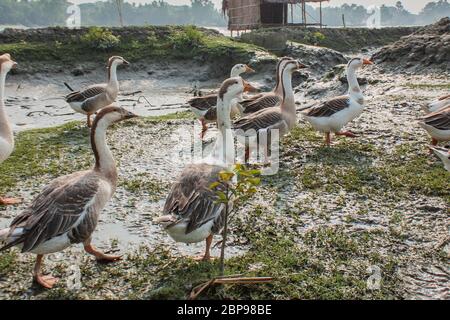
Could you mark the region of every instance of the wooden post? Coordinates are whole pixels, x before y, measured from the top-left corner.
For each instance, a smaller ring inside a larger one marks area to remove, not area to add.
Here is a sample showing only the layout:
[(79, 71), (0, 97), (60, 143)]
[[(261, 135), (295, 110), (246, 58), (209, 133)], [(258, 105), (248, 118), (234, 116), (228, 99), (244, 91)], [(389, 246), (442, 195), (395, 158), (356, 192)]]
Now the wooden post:
[(304, 12), (304, 23), (306, 28), (307, 20), (307, 15), (306, 8), (306, 4), (305, 0), (303, 0)]
[(291, 10), (291, 22), (293, 25), (294, 21), (294, 12), (293, 14), (294, 9), (293, 4), (290, 4)]
[(119, 16), (120, 26), (123, 27), (124, 25), (123, 17), (122, 12), (122, 0), (116, 0), (117, 7)]
[(320, 1), (320, 27), (321, 29), (323, 25), (322, 12), (322, 1)]
[(345, 16), (343, 13), (342, 16), (343, 27), (346, 28), (345, 17)]

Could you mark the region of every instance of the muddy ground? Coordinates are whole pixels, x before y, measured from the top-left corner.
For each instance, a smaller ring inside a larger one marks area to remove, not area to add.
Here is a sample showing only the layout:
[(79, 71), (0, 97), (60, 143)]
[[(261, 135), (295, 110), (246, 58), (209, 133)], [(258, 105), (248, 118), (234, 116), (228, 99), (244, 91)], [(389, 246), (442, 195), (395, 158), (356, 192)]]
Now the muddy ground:
[[(360, 135), (356, 139), (338, 138), (331, 148), (323, 146), (323, 138), (299, 118), (299, 126), (282, 140), (281, 168), (276, 176), (264, 177), (258, 193), (231, 221), (231, 235), (227, 252), (227, 274), (275, 276), (272, 284), (219, 287), (205, 293), (204, 298), (261, 299), (388, 299), (421, 298), (447, 299), (450, 285), (448, 266), (449, 250), (450, 176), (435, 157), (428, 155), (426, 146), (430, 139), (415, 121), (422, 115), (421, 104), (449, 91), (450, 75), (445, 73), (424, 75), (394, 74), (380, 66), (371, 66), (358, 73), (368, 83), (363, 86), (368, 105), (362, 116), (347, 127)], [(156, 109), (167, 103), (177, 109), (189, 96), (193, 85), (206, 70), (206, 66), (180, 64), (168, 66), (143, 65), (142, 70), (118, 71), (123, 93), (144, 91), (138, 94), (120, 97), (120, 104), (146, 117), (131, 123), (122, 124), (111, 129), (108, 140), (118, 164), (120, 181), (116, 194), (103, 212), (93, 241), (103, 250), (124, 253), (123, 261), (109, 265), (99, 265), (78, 246), (47, 257), (44, 270), (62, 278), (54, 290), (40, 290), (30, 281), (34, 256), (13, 250), (0, 253), (0, 299), (58, 299), (73, 298), (82, 299), (185, 298), (192, 288), (218, 273), (218, 263), (196, 262), (190, 257), (202, 253), (203, 243), (188, 246), (175, 243), (151, 220), (160, 215), (169, 186), (188, 160), (175, 161), (181, 149), (190, 149), (193, 142), (198, 143), (199, 126), (189, 112), (163, 115), (180, 109), (153, 110), (143, 101), (132, 101), (144, 94)], [(102, 70), (97, 69), (81, 77), (63, 73), (52, 75), (19, 75), (9, 78), (7, 109), (16, 130), (16, 152), (0, 169), (0, 178), (5, 182), (0, 191), (24, 199), (24, 204), (0, 209), (0, 227), (5, 227), (50, 180), (60, 175), (91, 166), (92, 157), (82, 116), (73, 115), (60, 97), (68, 91), (62, 84), (65, 80), (75, 88), (103, 79)], [(346, 85), (340, 81), (340, 67), (333, 71), (299, 78), (296, 97), (300, 107), (346, 92)], [(262, 87), (272, 85), (273, 75), (258, 73), (249, 78)], [(205, 91), (216, 86), (218, 79), (198, 83)], [(208, 133), (205, 145), (211, 145), (216, 131), (213, 127)], [(367, 285), (375, 278), (375, 287)], [(216, 247), (212, 255), (219, 255)]]

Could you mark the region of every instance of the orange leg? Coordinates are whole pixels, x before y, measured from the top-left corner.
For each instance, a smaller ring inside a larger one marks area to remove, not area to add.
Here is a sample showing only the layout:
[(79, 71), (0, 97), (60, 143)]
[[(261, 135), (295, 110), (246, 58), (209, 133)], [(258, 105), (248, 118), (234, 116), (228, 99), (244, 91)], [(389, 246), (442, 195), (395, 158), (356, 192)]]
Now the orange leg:
[(206, 243), (205, 254), (202, 256), (194, 258), (195, 260), (200, 261), (208, 261), (211, 259), (210, 250), (213, 239), (213, 235), (212, 234), (208, 236), (205, 241), (206, 241)]
[(91, 244), (90, 240), (85, 243), (84, 244), (84, 248), (86, 252), (90, 254), (95, 256), (96, 260), (99, 262), (112, 262), (116, 261), (121, 260), (121, 256), (113, 255), (107, 255), (101, 252)]
[(57, 283), (59, 279), (50, 275), (43, 276), (41, 270), (42, 261), (43, 259), (43, 255), (37, 255), (35, 266), (33, 272), (33, 279), (40, 285), (45, 288), (50, 289)]
[(326, 132), (325, 135), (325, 142), (327, 146), (331, 146), (331, 136), (330, 132)]
[(4, 198), (0, 197), (0, 206), (2, 206), (13, 205), (21, 203), (21, 201), (20, 199), (10, 198)]
[[(438, 140), (434, 138), (432, 138), (432, 140), (431, 144), (434, 146), (436, 146), (438, 144)], [(429, 149), (429, 154), (432, 155), (434, 154), (433, 150)]]
[(354, 138), (358, 136), (357, 135), (350, 131), (345, 131), (341, 132), (335, 132), (336, 136), (342, 136)]
[(207, 130), (208, 130), (208, 127), (204, 119), (202, 118), (200, 118), (200, 121), (202, 126), (202, 130), (200, 136), (201, 139), (203, 140)]
[(88, 114), (87, 117), (87, 127), (91, 128), (92, 124), (91, 119), (91, 114)]

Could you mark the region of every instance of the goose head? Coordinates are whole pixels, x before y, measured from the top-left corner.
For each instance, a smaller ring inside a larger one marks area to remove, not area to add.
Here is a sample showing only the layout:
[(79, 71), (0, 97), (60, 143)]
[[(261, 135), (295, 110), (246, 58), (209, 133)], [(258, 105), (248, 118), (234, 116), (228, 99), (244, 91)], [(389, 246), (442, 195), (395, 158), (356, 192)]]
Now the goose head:
[(100, 110), (97, 115), (94, 121), (93, 127), (96, 127), (100, 122), (106, 127), (118, 122), (129, 119), (138, 117), (137, 115), (131, 112), (124, 109), (124, 108), (111, 105)]
[(118, 65), (129, 65), (130, 63), (122, 57), (120, 56), (113, 56), (109, 58), (108, 63), (108, 68), (120, 66)]
[(433, 146), (429, 146), (430, 149), (441, 159), (444, 164), (445, 169), (448, 171), (450, 171), (450, 150), (448, 150), (444, 148)]
[(299, 71), (302, 69), (308, 68), (309, 67), (301, 63), (297, 60), (287, 60), (289, 61), (285, 61), (284, 64), (283, 71), (288, 72), (288, 74), (292, 75), (293, 72)]
[(0, 72), (3, 74), (7, 74), (11, 69), (16, 68), (17, 64), (16, 62), (12, 60), (10, 54), (6, 53), (2, 55), (0, 55)]
[(248, 66), (249, 65), (243, 64), (235, 64), (231, 70), (231, 77), (236, 77), (244, 73), (252, 73), (256, 71)]
[(374, 63), (368, 59), (361, 57), (351, 59), (348, 63), (347, 68), (355, 70), (361, 68), (365, 65), (373, 65)]
[[(222, 84), (220, 88), (218, 96), (220, 100), (225, 101), (230, 101), (237, 98), (244, 92), (248, 92), (258, 90), (246, 81), (240, 77), (233, 77), (225, 80)], [(231, 104), (227, 106), (223, 106), (223, 108), (231, 108)]]

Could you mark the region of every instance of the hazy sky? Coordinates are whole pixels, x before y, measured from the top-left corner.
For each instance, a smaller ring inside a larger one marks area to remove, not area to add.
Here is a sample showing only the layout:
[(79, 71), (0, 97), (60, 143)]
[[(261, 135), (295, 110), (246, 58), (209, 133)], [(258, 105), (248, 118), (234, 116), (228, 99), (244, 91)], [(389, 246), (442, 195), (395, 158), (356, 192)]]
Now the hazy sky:
[[(373, 5), (380, 5), (382, 4), (393, 5), (399, 0), (332, 0), (328, 3), (324, 3), (323, 6), (339, 6), (345, 3), (352, 3), (366, 5), (366, 6)], [(417, 13), (424, 7), (426, 3), (431, 2), (431, 0), (402, 0), (403, 5), (410, 11), (414, 13)], [(173, 4), (190, 4), (190, 0), (166, 0), (166, 2)], [(124, 0), (128, 2), (144, 3), (148, 2), (152, 2), (154, 0)], [(72, 0), (73, 3), (95, 2), (95, 0)], [(220, 8), (221, 0), (211, 0)]]

